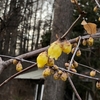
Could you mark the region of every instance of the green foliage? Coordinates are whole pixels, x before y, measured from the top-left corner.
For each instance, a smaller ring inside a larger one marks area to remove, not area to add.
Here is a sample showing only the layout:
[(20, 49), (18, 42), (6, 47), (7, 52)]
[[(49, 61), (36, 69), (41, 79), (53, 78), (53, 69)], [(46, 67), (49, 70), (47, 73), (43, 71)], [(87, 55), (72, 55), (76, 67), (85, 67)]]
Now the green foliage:
[[(86, 15), (85, 13), (83, 19), (80, 20), (79, 21), (73, 29), (74, 34), (73, 32), (74, 37), (78, 36), (79, 35), (84, 35), (84, 30), (82, 25), (80, 24), (82, 20), (84, 19), (88, 22), (91, 22), (96, 24), (99, 29), (100, 23), (98, 20), (98, 19), (100, 15), (100, 9), (98, 9), (95, 13), (93, 10), (96, 5), (95, 1), (93, 0), (87, 0), (89, 1), (85, 0), (79, 0), (79, 3), (78, 4), (81, 10), (82, 11), (86, 13)], [(73, 12), (74, 20), (79, 16), (79, 11), (77, 7), (75, 6), (73, 11), (74, 13)]]
[(42, 46), (43, 47), (48, 46), (50, 44), (51, 34), (51, 30), (48, 30), (41, 36), (42, 38), (41, 42)]
[[(100, 23), (98, 20), (98, 19), (100, 15), (100, 9), (98, 9), (95, 13), (93, 10), (96, 5), (95, 1), (93, 0), (87, 0), (89, 1), (85, 0), (78, 0), (78, 4), (81, 10), (82, 11), (86, 12), (86, 13), (83, 18), (83, 19), (79, 20), (79, 21), (73, 29), (73, 35), (71, 35), (71, 38), (74, 38), (80, 35), (81, 36), (86, 35), (86, 34), (82, 25), (81, 24), (82, 20), (84, 19), (88, 22), (91, 22), (96, 24), (99, 29)], [(99, 66), (100, 62), (98, 59), (100, 58), (100, 51), (99, 53), (100, 49), (99, 51), (100, 45), (100, 40), (98, 39), (96, 39), (94, 44), (93, 47), (85, 46), (85, 47), (81, 45), (80, 44), (80, 48), (82, 52), (82, 56), (81, 57), (77, 57), (74, 59), (76, 59), (82, 63), (86, 64), (90, 66), (90, 65), (97, 68), (99, 67), (98, 64)], [(79, 16), (79, 12), (77, 11), (79, 11), (77, 7), (75, 5), (74, 11), (74, 15), (73, 13), (74, 19), (74, 20)]]
[[(84, 30), (83, 25), (82, 27), (81, 23), (84, 18), (87, 22), (95, 23), (97, 26), (97, 28), (100, 28), (100, 21), (98, 19), (100, 16), (100, 7), (95, 13), (93, 10), (96, 5), (95, 1), (93, 0), (77, 0), (79, 1), (79, 5), (82, 11), (86, 12), (86, 16), (85, 14), (84, 17), (80, 20), (78, 22), (73, 29), (73, 34), (72, 32), (71, 38), (74, 38), (80, 35), (81, 36), (86, 35), (86, 32)], [(94, 45), (91, 47), (87, 46), (89, 45), (84, 46), (81, 44), (80, 43), (80, 47), (79, 47), (82, 53), (81, 57), (75, 57), (75, 60), (79, 62), (80, 63), (87, 65), (91, 66), (89, 67), (94, 67), (95, 69), (99, 69), (100, 67), (100, 40), (99, 38), (94, 40)], [(92, 82), (88, 83), (90, 82), (86, 82), (80, 81), (80, 79), (74, 77), (74, 79), (73, 80), (75, 84), (76, 82), (75, 86), (77, 89), (80, 95), (81, 96), (82, 96), (83, 100), (85, 99), (85, 95), (84, 92), (85, 94), (87, 90), (88, 91), (95, 92), (91, 88), (92, 86), (93, 88), (93, 86)], [(83, 67), (78, 67), (77, 70), (80, 73), (88, 72), (90, 71), (86, 68), (83, 69)], [(79, 13), (77, 8), (75, 5), (74, 11), (74, 15), (73, 13), (74, 19), (75, 20), (79, 15)], [(98, 90), (96, 90), (96, 94), (97, 92), (96, 96), (99, 98), (100, 91)], [(69, 57), (69, 61), (70, 59), (72, 55), (72, 53)], [(82, 95), (84, 95), (84, 96), (84, 97), (83, 97)]]

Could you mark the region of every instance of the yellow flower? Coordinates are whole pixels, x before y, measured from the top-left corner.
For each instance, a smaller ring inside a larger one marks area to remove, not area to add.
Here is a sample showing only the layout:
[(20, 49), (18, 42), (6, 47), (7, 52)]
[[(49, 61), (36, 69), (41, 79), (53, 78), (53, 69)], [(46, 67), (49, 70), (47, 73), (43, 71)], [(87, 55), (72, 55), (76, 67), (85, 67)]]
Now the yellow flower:
[(61, 44), (60, 41), (56, 41), (52, 43), (48, 49), (48, 56), (51, 58), (55, 58), (56, 61), (61, 54), (62, 52)]
[(43, 52), (39, 54), (37, 58), (37, 64), (38, 68), (43, 68), (46, 63), (47, 65), (48, 59), (47, 52)]
[(71, 52), (72, 48), (72, 44), (68, 41), (64, 41), (63, 43), (62, 41), (62, 51), (67, 54), (69, 54)]

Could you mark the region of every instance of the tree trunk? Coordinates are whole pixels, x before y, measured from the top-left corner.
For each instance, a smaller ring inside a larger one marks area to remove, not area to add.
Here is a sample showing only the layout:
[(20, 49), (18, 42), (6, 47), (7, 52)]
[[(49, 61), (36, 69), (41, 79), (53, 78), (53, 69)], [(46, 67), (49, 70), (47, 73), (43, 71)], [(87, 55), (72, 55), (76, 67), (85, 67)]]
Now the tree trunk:
[(34, 49), (34, 36), (36, 28), (36, 26), (37, 14), (38, 8), (39, 0), (37, 0), (37, 2), (35, 10), (34, 20), (33, 33), (32, 38), (31, 51)]
[[(73, 8), (71, 3), (70, 0), (55, 0), (54, 3), (54, 14), (53, 25), (53, 29), (51, 37), (51, 41), (52, 43), (55, 39), (56, 41), (56, 33), (60, 38), (63, 35), (70, 26), (72, 23), (72, 12)], [(45, 85), (44, 90), (43, 100), (64, 100), (65, 90), (66, 85), (65, 82), (64, 82), (60, 80), (54, 80), (52, 76), (48, 77), (47, 77), (45, 81)], [(62, 56), (56, 61), (56, 65), (58, 65), (60, 67), (64, 67), (64, 63), (67, 62), (67, 56), (66, 54), (62, 54)]]

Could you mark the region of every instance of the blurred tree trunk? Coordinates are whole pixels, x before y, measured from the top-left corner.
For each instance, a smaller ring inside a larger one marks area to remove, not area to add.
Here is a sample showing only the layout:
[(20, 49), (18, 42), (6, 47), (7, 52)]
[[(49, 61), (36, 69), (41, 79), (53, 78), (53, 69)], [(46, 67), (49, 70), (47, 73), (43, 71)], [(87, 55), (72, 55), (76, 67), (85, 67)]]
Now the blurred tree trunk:
[(34, 36), (36, 28), (36, 26), (37, 14), (39, 2), (39, 0), (37, 0), (36, 4), (36, 8), (33, 9), (35, 9), (34, 20), (33, 32), (32, 37), (31, 50), (31, 52), (34, 48), (34, 39), (35, 37)]
[(10, 8), (8, 14), (6, 14), (6, 8), (5, 10), (4, 14), (5, 12), (4, 17), (5, 23), (6, 25), (5, 30), (4, 41), (5, 39), (4, 44), (4, 48), (3, 53), (6, 54), (15, 55), (16, 44), (17, 38), (17, 30), (19, 23), (20, 25), (21, 19), (21, 15), (20, 10), (21, 12), (21, 5), (20, 7), (21, 2), (20, 1), (18, 6), (16, 2), (18, 1), (16, 0), (11, 0), (10, 3)]
[(39, 42), (38, 44), (39, 41), (40, 36), (39, 38), (40, 35), (40, 30), (41, 24), (41, 20), (38, 21), (37, 31), (37, 35), (36, 39), (35, 48), (36, 50), (38, 47)]
[[(54, 14), (53, 25), (53, 29), (51, 37), (51, 41), (52, 43), (55, 39), (56, 41), (56, 33), (60, 38), (63, 35), (70, 26), (72, 23), (72, 19), (73, 7), (70, 1), (71, 0), (55, 0), (54, 3)], [(65, 90), (66, 85), (65, 82), (64, 82), (60, 80), (54, 80), (52, 76), (48, 77), (47, 77), (45, 81), (45, 86), (44, 91), (43, 100), (64, 100)], [(56, 64), (60, 67), (64, 67), (64, 63), (67, 62), (67, 55), (63, 54), (62, 55), (58, 60), (57, 62), (56, 60)], [(68, 35), (67, 39), (69, 37)]]
[(43, 6), (43, 0), (41, 0), (41, 7), (40, 16), (40, 20), (38, 21), (37, 32), (37, 37), (35, 47), (36, 50), (38, 47), (40, 35), (40, 31), (42, 20), (41, 22), (42, 16), (42, 12), (43, 8), (42, 10)]

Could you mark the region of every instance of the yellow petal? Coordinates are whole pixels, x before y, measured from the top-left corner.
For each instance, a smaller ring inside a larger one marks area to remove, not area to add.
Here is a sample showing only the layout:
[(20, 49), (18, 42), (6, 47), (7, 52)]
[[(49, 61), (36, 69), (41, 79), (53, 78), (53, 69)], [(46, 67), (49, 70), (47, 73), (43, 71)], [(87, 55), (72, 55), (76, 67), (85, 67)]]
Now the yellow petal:
[(57, 60), (59, 56), (60, 56), (62, 52), (61, 43), (58, 41), (54, 41), (56, 42), (52, 43), (48, 49), (48, 56), (51, 58), (55, 58), (53, 59)]
[(67, 54), (69, 54), (71, 52), (72, 48), (72, 44), (68, 41), (64, 41), (63, 43), (62, 41), (62, 51)]
[(44, 64), (47, 64), (48, 60), (47, 52), (43, 52), (39, 54), (37, 58), (37, 64), (38, 68), (42, 68), (46, 65)]

